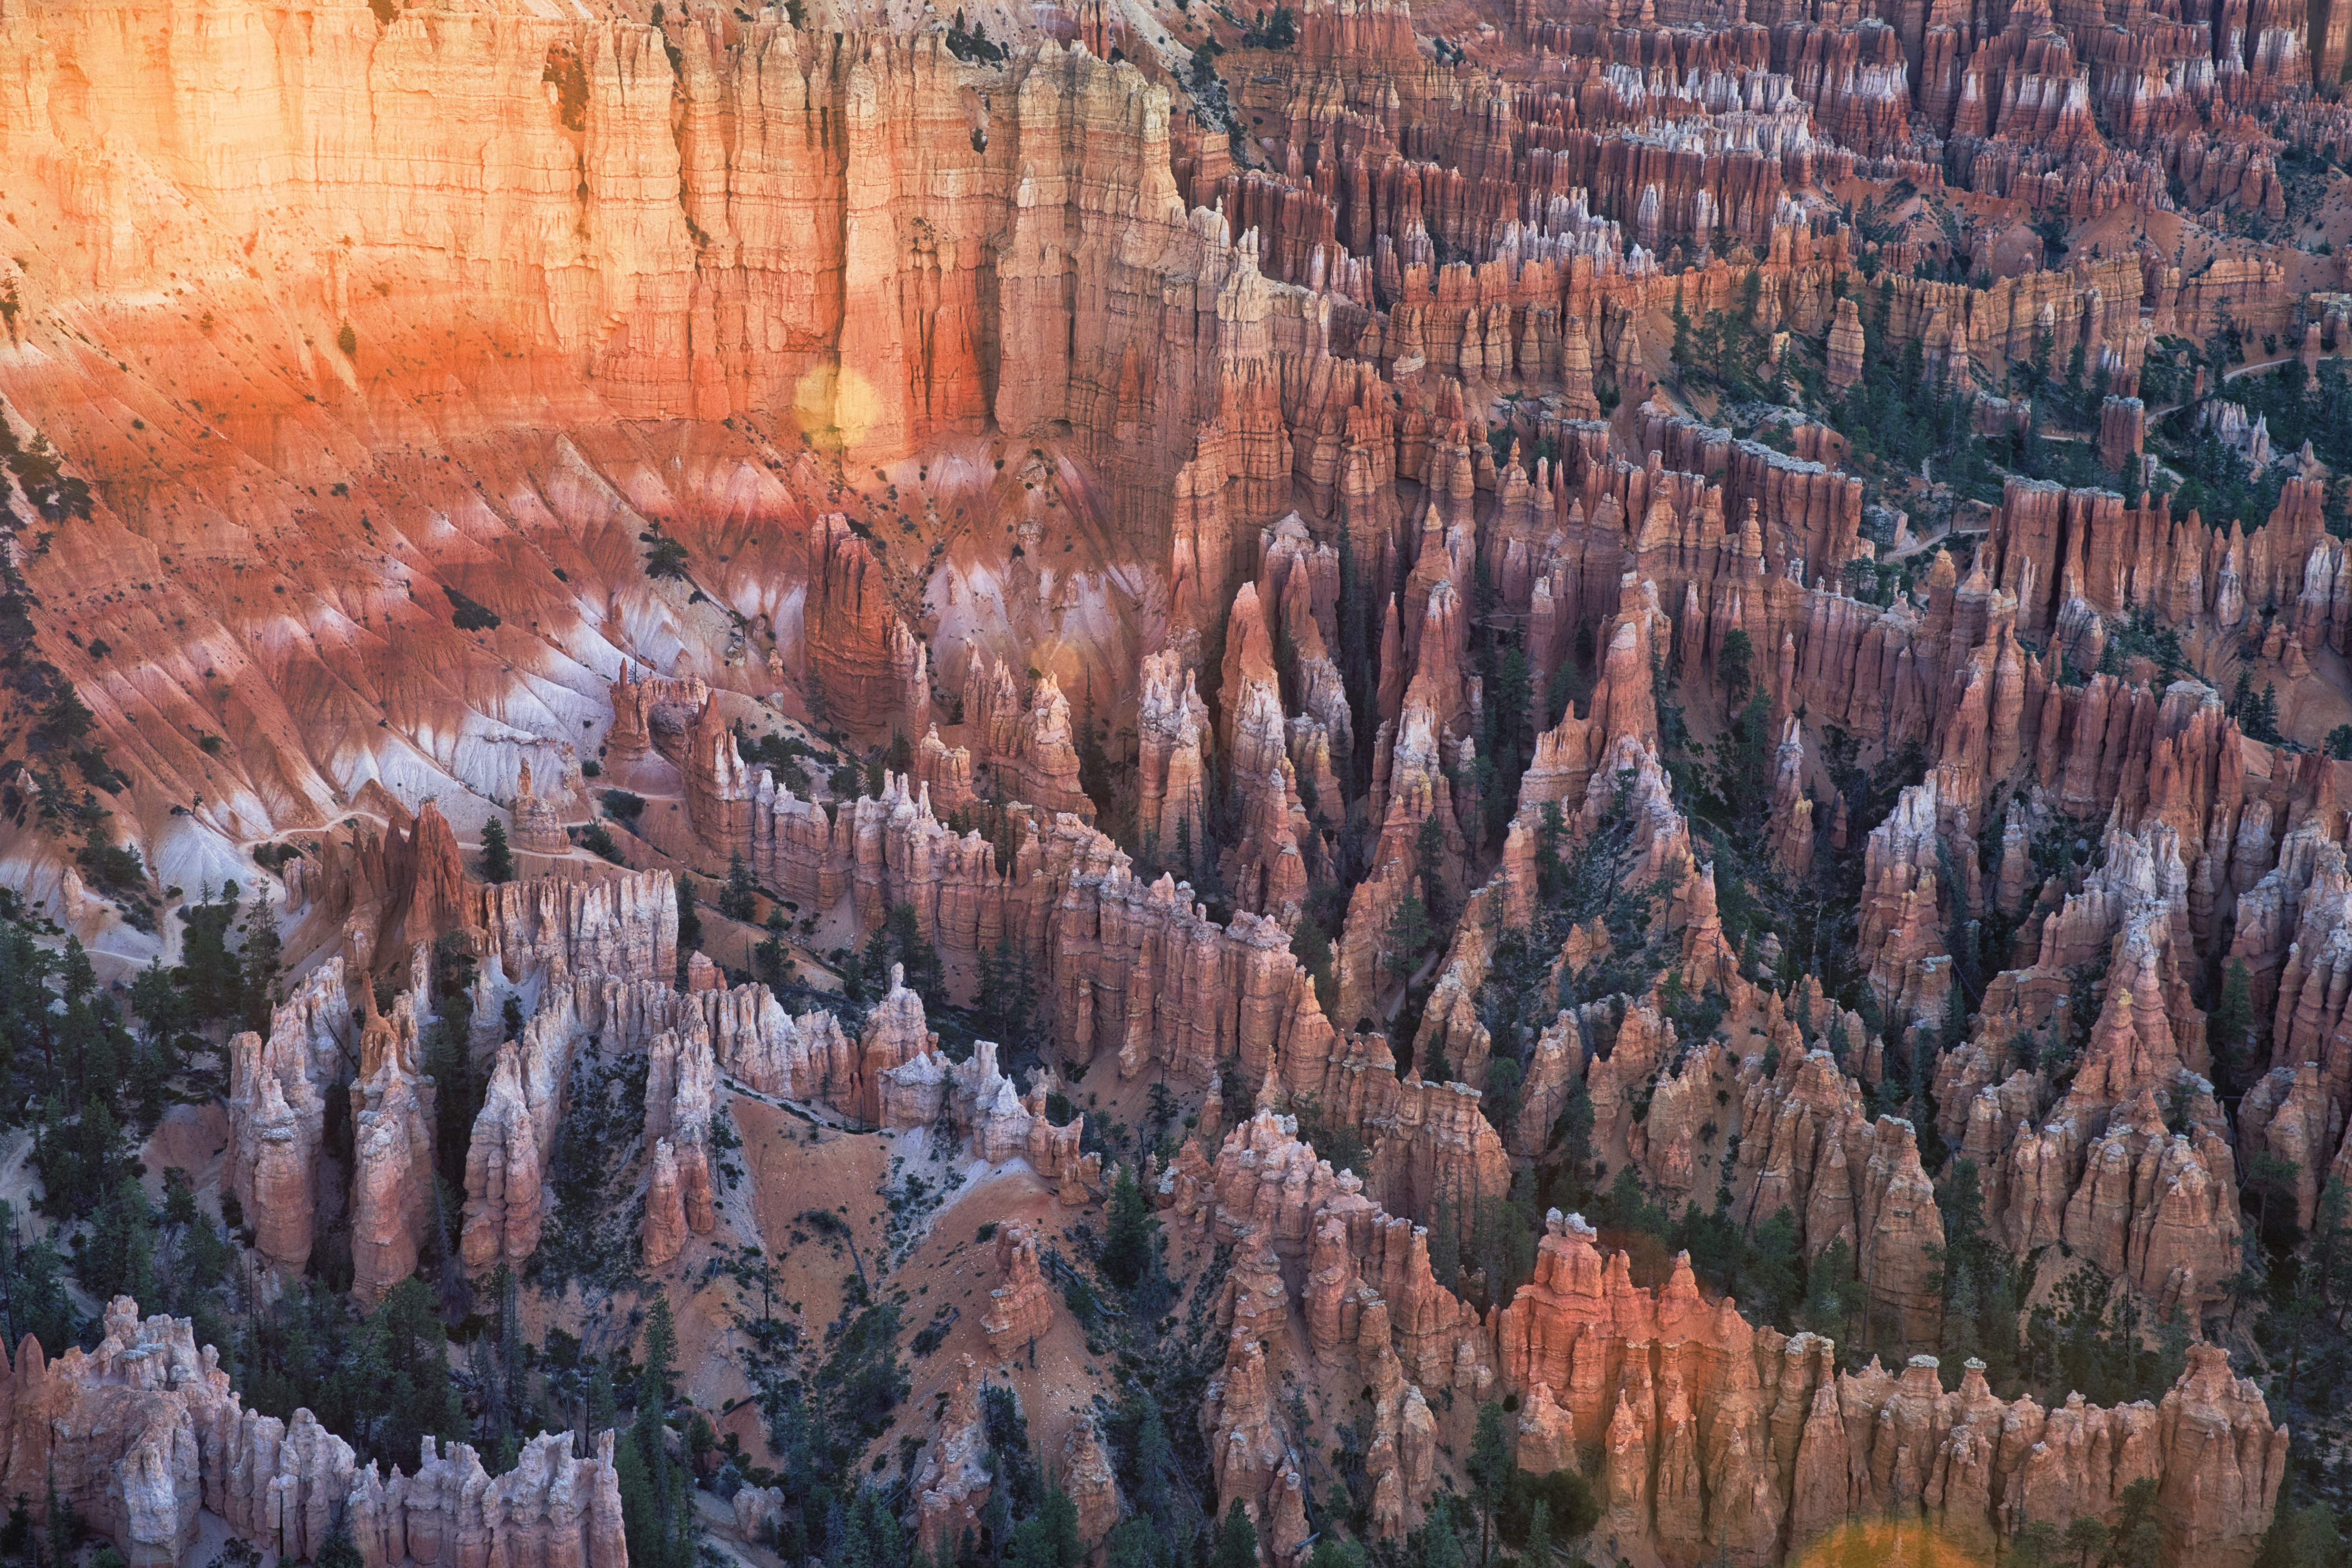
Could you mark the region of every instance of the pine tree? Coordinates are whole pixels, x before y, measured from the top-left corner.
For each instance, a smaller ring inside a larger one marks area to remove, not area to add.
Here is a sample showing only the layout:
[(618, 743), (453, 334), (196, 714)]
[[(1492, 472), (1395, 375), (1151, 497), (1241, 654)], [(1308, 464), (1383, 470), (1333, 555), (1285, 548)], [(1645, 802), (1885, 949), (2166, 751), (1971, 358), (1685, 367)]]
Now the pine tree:
[(1751, 678), (1752, 643), (1747, 633), (1739, 628), (1727, 634), (1717, 655), (1717, 670), (1728, 709), (1735, 711), (1748, 695)]
[[(679, 876), (674, 885), (674, 899), (677, 918), (677, 951), (682, 976), (688, 953), (700, 945), (703, 931), (698, 910), (698, 887), (691, 876)], [(682, 978), (677, 983), (681, 989), (685, 984)]]
[(740, 853), (730, 857), (727, 883), (718, 900), (720, 913), (733, 920), (750, 921), (757, 912), (756, 884), (747, 862)]
[(1209, 1568), (1258, 1568), (1259, 1560), (1256, 1532), (1240, 1500), (1235, 1499), (1219, 1529)]
[(2254, 1020), (2251, 994), (2251, 975), (2242, 959), (2233, 958), (2228, 966), (2221, 994), (2209, 1018), (2209, 1036), (2225, 1086), (2235, 1080), (2234, 1068), (2249, 1041)]
[(773, 989), (780, 990), (794, 982), (796, 968), (785, 941), (786, 919), (782, 908), (772, 910), (766, 926), (767, 936), (755, 946), (753, 956), (755, 978)]
[(276, 912), (264, 892), (259, 891), (247, 907), (241, 932), (239, 1010), (247, 1027), (257, 1031), (268, 1029), (277, 1001), (282, 964), (282, 945), (277, 926)]
[(1460, 1241), (1454, 1195), (1450, 1190), (1439, 1195), (1431, 1219), (1427, 1247), (1433, 1274), (1441, 1285), (1452, 1290), (1458, 1281), (1460, 1271)]
[(315, 1557), (315, 1568), (362, 1568), (362, 1558), (346, 1524), (339, 1517), (324, 1542), (320, 1543)]
[(1545, 1499), (1538, 1498), (1530, 1510), (1526, 1548), (1523, 1553), (1523, 1561), (1531, 1568), (1549, 1568), (1552, 1559), (1551, 1530), (1552, 1526), (1550, 1506)]
[(1318, 1000), (1328, 1013), (1336, 1000), (1336, 981), (1332, 969), (1332, 947), (1328, 934), (1311, 911), (1302, 915), (1292, 935), (1291, 951), (1314, 984)]
[[(688, 1472), (668, 1456), (665, 1417), (672, 1389), (677, 1340), (667, 1301), (656, 1295), (648, 1310), (642, 1342), (643, 1363), (636, 1387), (636, 1416), (626, 1441), (616, 1445), (616, 1466), (622, 1492), (625, 1534), (633, 1568), (691, 1568), (694, 1559)], [(870, 1514), (854, 1529), (870, 1526)]]
[(1512, 1461), (1500, 1403), (1490, 1401), (1481, 1405), (1477, 1415), (1471, 1452), (1465, 1467), (1480, 1517), (1479, 1549), (1480, 1568), (1486, 1568), (1491, 1557), (1496, 1513), (1507, 1489), (1512, 1471)]
[(666, 1409), (672, 1392), (677, 1340), (672, 1316), (666, 1300), (656, 1295), (648, 1309), (643, 1339), (643, 1363), (637, 1386), (637, 1402), (640, 1409), (650, 1406), (660, 1412)]
[(1106, 1238), (1098, 1264), (1105, 1278), (1122, 1289), (1131, 1290), (1146, 1278), (1155, 1259), (1154, 1237), (1159, 1223), (1151, 1217), (1142, 1191), (1131, 1173), (1122, 1165), (1109, 1198)]
[(1386, 934), (1386, 944), (1389, 950), (1386, 965), (1391, 975), (1401, 982), (1409, 980), (1420, 966), (1421, 957), (1432, 940), (1432, 927), (1428, 910), (1418, 893), (1409, 893), (1391, 919)]
[[(1442, 1495), (1430, 1509), (1422, 1536), (1423, 1547), (1417, 1560), (1419, 1568), (1464, 1568), (1465, 1558), (1453, 1517), (1453, 1504)], [(1408, 1561), (1413, 1560), (1413, 1554), (1408, 1552)]]
[(482, 833), (482, 873), (486, 881), (495, 884), (507, 883), (514, 879), (516, 868), (504, 825), (499, 818), (491, 817), (485, 824)]

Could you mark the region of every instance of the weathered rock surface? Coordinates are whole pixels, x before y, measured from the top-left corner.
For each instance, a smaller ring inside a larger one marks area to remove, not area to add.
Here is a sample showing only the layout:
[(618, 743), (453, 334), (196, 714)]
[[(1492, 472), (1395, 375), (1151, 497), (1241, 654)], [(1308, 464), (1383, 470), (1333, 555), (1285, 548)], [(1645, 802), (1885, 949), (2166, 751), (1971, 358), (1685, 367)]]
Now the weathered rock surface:
[(1003, 1283), (991, 1289), (991, 1304), (982, 1321), (992, 1352), (1002, 1362), (1032, 1350), (1052, 1324), (1054, 1294), (1042, 1275), (1035, 1236), (1026, 1226), (1010, 1226), (999, 1231), (994, 1261)]
[(3, 1479), (29, 1498), (56, 1497), (142, 1568), (178, 1563), (196, 1545), (202, 1511), (218, 1516), (236, 1538), (289, 1561), (313, 1559), (339, 1522), (348, 1527), (362, 1561), (373, 1568), (436, 1562), (468, 1540), (492, 1554), (576, 1563), (586, 1568), (626, 1568), (612, 1434), (601, 1435), (593, 1458), (574, 1458), (567, 1433), (533, 1438), (512, 1471), (492, 1479), (465, 1444), (441, 1452), (428, 1436), (415, 1475), (357, 1468), (352, 1449), (301, 1409), (289, 1424), (245, 1409), (210, 1346), (199, 1352), (188, 1321), (158, 1316), (142, 1321), (130, 1298), (116, 1298), (106, 1311), (103, 1340), (93, 1352), (72, 1348), (52, 1363), (28, 1336), (5, 1380), (11, 1433)]

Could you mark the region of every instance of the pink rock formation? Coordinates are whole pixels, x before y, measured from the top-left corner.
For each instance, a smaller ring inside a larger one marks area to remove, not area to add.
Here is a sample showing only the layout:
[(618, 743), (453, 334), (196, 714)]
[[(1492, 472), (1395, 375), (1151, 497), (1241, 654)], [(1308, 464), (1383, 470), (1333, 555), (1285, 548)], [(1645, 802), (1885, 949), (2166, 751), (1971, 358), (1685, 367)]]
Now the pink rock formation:
[(972, 1357), (964, 1355), (950, 1378), (934, 1433), (925, 1447), (923, 1461), (912, 1482), (916, 1503), (916, 1535), (928, 1552), (955, 1551), (968, 1531), (978, 1539), (981, 1511), (993, 1482), (983, 1459), (988, 1445), (979, 1404), (980, 1371)]
[(268, 1266), (299, 1271), (309, 1260), (316, 1220), (318, 1151), (324, 1133), (325, 1100), (356, 1035), (341, 958), (334, 958), (305, 979), (273, 1014), (270, 1034), (238, 1033), (230, 1042), (228, 1112), (231, 1148), (226, 1181), (255, 1231), (255, 1247)]
[(2189, 1368), (2159, 1407), (2092, 1408), (2076, 1399), (2057, 1409), (1993, 1398), (1974, 1362), (1953, 1394), (1943, 1391), (1933, 1357), (1916, 1356), (1899, 1377), (1877, 1367), (1839, 1374), (1827, 1341), (1750, 1329), (1730, 1303), (1701, 1300), (1685, 1262), (1656, 1292), (1633, 1287), (1622, 1253), (1604, 1258), (1580, 1220), (1553, 1217), (1534, 1279), (1499, 1317), (1499, 1365), (1515, 1387), (1542, 1386), (1580, 1444), (1601, 1447), (1603, 1550), (1738, 1554), (1744, 1561), (1774, 1561), (1783, 1534), (1795, 1553), (1853, 1514), (1919, 1513), (1937, 1527), (1987, 1542), (2029, 1521), (2112, 1514), (2130, 1479), (2157, 1479), (2165, 1528), (2236, 1561), (2251, 1554), (2275, 1495), (2287, 1434), (2272, 1425), (2253, 1384), (2232, 1377), (2219, 1348), (2193, 1345)]
[(642, 1246), (643, 1261), (647, 1268), (661, 1268), (674, 1261), (684, 1244), (688, 1227), (681, 1191), (681, 1178), (674, 1150), (668, 1139), (659, 1139), (653, 1143), (649, 1182), (643, 1228)]
[(302, 1409), (288, 1423), (245, 1409), (210, 1346), (199, 1351), (186, 1320), (139, 1318), (135, 1301), (117, 1297), (105, 1312), (103, 1339), (94, 1352), (72, 1349), (50, 1363), (35, 1340), (26, 1339), (5, 1382), (11, 1432), (0, 1479), (27, 1498), (57, 1497), (142, 1568), (178, 1563), (198, 1542), (201, 1513), (215, 1514), (235, 1538), (289, 1561), (313, 1559), (339, 1522), (347, 1526), (368, 1568), (436, 1562), (468, 1540), (491, 1555), (576, 1563), (584, 1568), (626, 1568), (612, 1433), (600, 1434), (593, 1458), (573, 1458), (570, 1434), (550, 1434), (529, 1442), (513, 1471), (491, 1479), (469, 1447), (453, 1444), (445, 1456), (428, 1436), (415, 1476), (357, 1467), (352, 1448)]
[(1096, 810), (1081, 786), (1072, 710), (1053, 674), (1037, 676), (1023, 692), (1011, 671), (1002, 661), (975, 658), (964, 681), (965, 729), (976, 774), (984, 771), (1001, 797), (1028, 803), (1049, 814), (1067, 812), (1090, 824)]
[(537, 1249), (542, 1220), (542, 1158), (523, 1086), (520, 1057), (514, 1042), (500, 1046), (468, 1145), (461, 1257), (468, 1270), (479, 1275), (502, 1264), (517, 1268)]
[(835, 513), (820, 518), (810, 529), (808, 552), (813, 570), (805, 620), (807, 678), (820, 697), (822, 710), (835, 722), (865, 738), (886, 738), (894, 732), (914, 739), (930, 728), (929, 654), (894, 607), (881, 564), (845, 516)]
[(402, 994), (388, 1017), (374, 1013), (372, 997), (362, 1037), (360, 1072), (351, 1088), (353, 1131), (353, 1163), (351, 1206), (354, 1297), (371, 1306), (416, 1269), (434, 1212), (434, 1084), (421, 1075), (415, 994)]
[(1032, 1349), (1049, 1329), (1053, 1320), (1053, 1293), (1041, 1274), (1035, 1235), (1024, 1226), (1006, 1226), (999, 1231), (995, 1253), (996, 1267), (1004, 1282), (991, 1289), (991, 1304), (982, 1321), (992, 1352), (1002, 1362)]
[(1089, 1552), (1100, 1546), (1123, 1513), (1113, 1466), (1095, 1421), (1083, 1419), (1072, 1423), (1062, 1445), (1058, 1482), (1077, 1508), (1079, 1542)]

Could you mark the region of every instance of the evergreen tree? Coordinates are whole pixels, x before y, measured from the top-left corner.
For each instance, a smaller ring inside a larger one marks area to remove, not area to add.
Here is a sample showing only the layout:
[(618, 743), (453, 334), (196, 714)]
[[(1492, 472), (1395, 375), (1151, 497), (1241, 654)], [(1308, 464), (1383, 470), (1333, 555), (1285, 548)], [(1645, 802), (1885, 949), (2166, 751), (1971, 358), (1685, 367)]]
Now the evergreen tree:
[(720, 912), (730, 919), (748, 922), (755, 917), (757, 906), (757, 888), (750, 868), (740, 853), (730, 857), (727, 883), (718, 900)]
[(482, 874), (486, 881), (495, 884), (507, 883), (514, 879), (516, 868), (506, 829), (502, 822), (494, 816), (486, 821), (482, 833)]
[(1336, 979), (1333, 972), (1332, 951), (1329, 936), (1310, 910), (1302, 915), (1292, 935), (1290, 950), (1314, 984), (1319, 1004), (1328, 1012), (1336, 1000)]
[(2255, 709), (2255, 721), (2249, 731), (2254, 739), (2274, 743), (2281, 740), (2277, 726), (2278, 704), (2274, 683), (2266, 683)]
[(1548, 1500), (1539, 1498), (1533, 1503), (1530, 1513), (1527, 1542), (1522, 1557), (1529, 1568), (1549, 1568), (1552, 1559), (1550, 1507)]
[(698, 890), (694, 879), (689, 876), (679, 876), (674, 885), (674, 899), (677, 920), (677, 948), (680, 975), (677, 984), (682, 988), (685, 983), (683, 975), (688, 953), (701, 945), (703, 929), (698, 911)]
[(1038, 1043), (1033, 984), (1027, 961), (1014, 952), (1010, 933), (1001, 934), (994, 949), (981, 958), (975, 1023), (982, 1037), (995, 1040), (1013, 1058), (1034, 1051)]
[(756, 979), (772, 989), (780, 990), (796, 982), (796, 967), (785, 940), (787, 923), (783, 910), (777, 908), (771, 910), (765, 928), (767, 934), (754, 948), (753, 965)]
[(656, 1295), (647, 1311), (642, 1343), (643, 1361), (636, 1391), (636, 1401), (640, 1410), (650, 1407), (658, 1412), (665, 1411), (671, 1395), (675, 1374), (673, 1363), (677, 1346), (673, 1319), (666, 1299)]
[(2339, 1568), (2347, 1559), (2347, 1544), (2334, 1511), (2324, 1505), (2292, 1507), (2283, 1495), (2253, 1568)]
[[(691, 1568), (695, 1559), (688, 1471), (668, 1457), (665, 1417), (673, 1385), (677, 1337), (667, 1300), (656, 1295), (647, 1311), (642, 1343), (643, 1361), (635, 1390), (636, 1416), (625, 1441), (616, 1445), (616, 1476), (622, 1494), (625, 1534), (633, 1568)], [(848, 1510), (845, 1531), (866, 1541), (870, 1563), (871, 1508)]]
[[(1419, 1568), (1465, 1568), (1465, 1556), (1454, 1521), (1452, 1500), (1441, 1496), (1430, 1509), (1421, 1536), (1423, 1544), (1418, 1558)], [(1411, 1561), (1414, 1554), (1408, 1552)]]
[(254, 900), (246, 907), (238, 966), (240, 980), (238, 1010), (247, 1029), (268, 1031), (278, 999), (282, 965), (282, 946), (277, 925), (276, 911), (263, 891), (257, 889)]
[(1488, 1401), (1478, 1411), (1471, 1451), (1465, 1467), (1479, 1515), (1479, 1564), (1485, 1568), (1490, 1560), (1496, 1515), (1513, 1475), (1512, 1457), (1504, 1425), (1504, 1415), (1500, 1403)]
[(147, 1300), (161, 1300), (155, 1274), (156, 1232), (154, 1214), (136, 1179), (125, 1173), (114, 1184), (91, 1218), (91, 1230), (76, 1239), (75, 1273), (85, 1288), (101, 1300), (126, 1294)]
[(339, 1515), (324, 1542), (320, 1543), (315, 1557), (315, 1568), (362, 1568), (362, 1558), (346, 1523)]
[(360, 1326), (331, 1382), (321, 1417), (332, 1429), (352, 1438), (364, 1458), (374, 1458), (387, 1463), (413, 1463), (426, 1435), (449, 1442), (467, 1436), (459, 1397), (447, 1361), (447, 1335), (432, 1292), (422, 1280), (412, 1278), (397, 1284)]
[(1752, 642), (1744, 630), (1735, 629), (1727, 634), (1717, 658), (1717, 670), (1728, 710), (1736, 710), (1748, 696), (1751, 678)]
[(0, 1199), (0, 1326), (5, 1328), (10, 1344), (29, 1334), (58, 1354), (78, 1339), (79, 1321), (66, 1284), (64, 1259), (47, 1237), (23, 1242), (13, 1206)]
[(1217, 1533), (1208, 1568), (1258, 1568), (1259, 1560), (1256, 1532), (1240, 1500), (1236, 1499), (1229, 1510)]
[(1429, 913), (1418, 892), (1408, 894), (1391, 919), (1386, 933), (1387, 956), (1386, 966), (1390, 974), (1400, 982), (1408, 981), (1420, 966), (1422, 956), (1433, 937)]
[(2243, 959), (2232, 958), (2229, 963), (2221, 993), (2209, 1017), (2208, 1034), (2225, 1087), (2238, 1080), (2234, 1069), (2250, 1043), (2255, 1019), (2251, 995), (2251, 977)]
[(1109, 1198), (1106, 1238), (1098, 1262), (1104, 1277), (1120, 1289), (1131, 1290), (1144, 1280), (1156, 1260), (1155, 1236), (1160, 1225), (1151, 1215), (1139, 1185), (1127, 1167), (1121, 1166)]

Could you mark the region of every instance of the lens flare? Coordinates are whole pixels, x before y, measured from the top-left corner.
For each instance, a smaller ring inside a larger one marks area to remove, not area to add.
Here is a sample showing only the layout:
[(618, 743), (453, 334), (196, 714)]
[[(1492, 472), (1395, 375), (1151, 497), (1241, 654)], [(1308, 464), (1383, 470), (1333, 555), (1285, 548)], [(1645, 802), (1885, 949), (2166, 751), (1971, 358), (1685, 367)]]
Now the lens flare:
[(1797, 1562), (1794, 1568), (1990, 1568), (1992, 1554), (1958, 1539), (1916, 1517), (1899, 1520), (1853, 1521), (1816, 1541)]
[(794, 412), (801, 427), (817, 446), (835, 450), (856, 449), (881, 417), (881, 398), (869, 380), (851, 367), (823, 362), (804, 374), (794, 390)]

